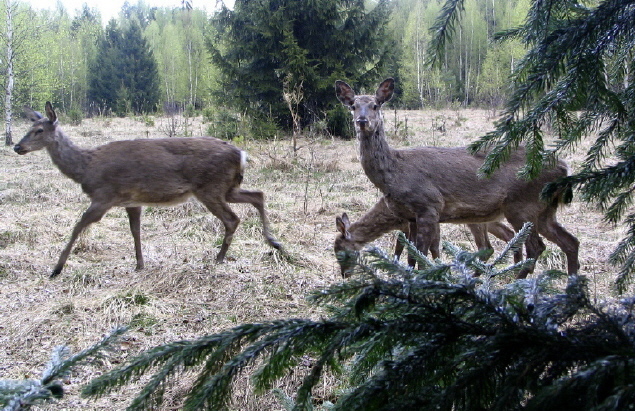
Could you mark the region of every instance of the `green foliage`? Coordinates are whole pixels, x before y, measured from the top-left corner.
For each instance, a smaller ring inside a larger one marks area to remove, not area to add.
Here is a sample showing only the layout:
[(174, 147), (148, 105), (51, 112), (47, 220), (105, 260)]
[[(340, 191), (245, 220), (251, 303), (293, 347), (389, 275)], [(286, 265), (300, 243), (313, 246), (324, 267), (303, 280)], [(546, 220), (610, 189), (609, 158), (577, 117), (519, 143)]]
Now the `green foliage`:
[(170, 109), (174, 107), (185, 107), (187, 112), (188, 105), (193, 105), (196, 110), (205, 106), (208, 102), (211, 88), (217, 87), (215, 81), (217, 69), (209, 61), (210, 57), (205, 46), (205, 38), (211, 29), (205, 10), (189, 9), (174, 10), (174, 8), (153, 8), (152, 14), (144, 31), (144, 35), (152, 49), (158, 64), (162, 100), (166, 109)]
[[(371, 87), (380, 78), (397, 77), (401, 86), (392, 104), (409, 108), (418, 108), (427, 105), (440, 106), (456, 100), (488, 104), (499, 99), (501, 87), (489, 87), (507, 76), (521, 48), (495, 50), (487, 43), (495, 32), (521, 24), (520, 10), (526, 10), (527, 0), (472, 0), (466, 2), (465, 17), (456, 25), (461, 39), (450, 43), (442, 69), (430, 69), (424, 66), (425, 48), (431, 39), (428, 29), (441, 6), (437, 0), (322, 0), (309, 2), (269, 0), (263, 2), (239, 2), (234, 10), (215, 12), (210, 20), (205, 10), (187, 7), (151, 7), (143, 3), (125, 4), (114, 24), (122, 36), (137, 24), (156, 61), (156, 82), (150, 90), (157, 93), (159, 101), (140, 110), (135, 95), (120, 87), (116, 80), (126, 76), (112, 62), (124, 64), (122, 56), (104, 54), (104, 28), (98, 11), (85, 5), (73, 12), (59, 7), (54, 11), (33, 9), (27, 2), (0, 3), (0, 15), (9, 3), (17, 7), (14, 24), (16, 44), (14, 59), (15, 77), (15, 106), (41, 107), (46, 100), (65, 111), (75, 108), (91, 114), (103, 114), (115, 111), (120, 115), (163, 108), (167, 114), (179, 113), (190, 105), (199, 110), (209, 105), (213, 94), (217, 103), (230, 103), (234, 111), (245, 114), (244, 105), (249, 107), (248, 117), (272, 117), (279, 129), (291, 128), (291, 115), (282, 97), (285, 81), (291, 90), (302, 84), (303, 96), (298, 110), (303, 127), (324, 120), (336, 102), (332, 98), (332, 84), (335, 79), (344, 79), (357, 88)], [(0, 37), (6, 41), (5, 19), (0, 19)], [(215, 64), (210, 64), (211, 54), (216, 53)], [(103, 76), (114, 69), (115, 77)], [(96, 76), (104, 85), (95, 84)], [(142, 70), (151, 69), (144, 63)]]
[(327, 122), (326, 126), (329, 133), (333, 135), (340, 136), (344, 138), (350, 139), (355, 137), (355, 132), (352, 124), (350, 120), (350, 114), (343, 105), (337, 104), (336, 106), (327, 111)]
[[(465, 0), (449, 2), (441, 2), (434, 0), (396, 0), (391, 25), (392, 35), (398, 45), (400, 55), (397, 67), (403, 94), (396, 104), (406, 108), (436, 107), (457, 101), (462, 104), (499, 105), (506, 95), (506, 80), (516, 62), (525, 52), (519, 43), (502, 48), (493, 41), (494, 33), (517, 26), (527, 10), (527, 0)], [(435, 60), (438, 64), (432, 68), (427, 64), (429, 60)], [(434, 18), (440, 15), (444, 24), (435, 23)], [(459, 9), (461, 18), (454, 18)], [(431, 54), (430, 49), (436, 52)]]
[(272, 117), (253, 117), (249, 122), (249, 129), (251, 137), (257, 139), (270, 139), (275, 138), (279, 131), (278, 125)]
[(160, 406), (167, 384), (186, 371), (198, 373), (183, 403), (183, 410), (219, 410), (229, 404), (234, 380), (257, 364), (250, 377), (258, 394), (272, 389), (277, 381), (310, 358), (310, 365), (294, 395), (278, 394), (288, 410), (313, 410), (312, 390), (326, 372), (346, 377), (348, 386), (329, 410), (401, 410), (405, 409), (472, 410), (539, 410), (550, 409), (569, 410), (619, 410), (635, 402), (631, 382), (635, 375), (635, 338), (633, 314), (635, 299), (597, 305), (591, 304), (584, 276), (570, 276), (563, 291), (554, 282), (567, 276), (558, 272), (548, 272), (513, 282), (508, 278), (531, 261), (507, 266), (514, 248), (521, 247), (530, 229), (527, 225), (502, 253), (483, 263), (481, 254), (467, 252), (446, 242), (443, 248), (450, 261), (430, 260), (406, 243), (420, 264), (418, 271), (404, 266), (377, 249), (368, 250), (358, 261), (357, 272), (349, 280), (312, 292), (308, 300), (324, 308), (328, 314), (321, 320), (289, 319), (242, 325), (217, 334), (158, 346), (135, 357), (122, 366), (93, 380), (83, 390), (84, 396), (101, 396), (148, 373), (151, 377), (128, 409), (141, 410)]
[(125, 328), (119, 328), (96, 344), (72, 356), (67, 346), (59, 346), (54, 349), (50, 361), (40, 379), (14, 380), (0, 380), (0, 405), (4, 411), (12, 411), (25, 410), (38, 403), (51, 401), (64, 396), (64, 384), (62, 380), (66, 379), (73, 370), (81, 366), (93, 363), (103, 358), (108, 352), (113, 350), (114, 345), (126, 330)]
[(76, 109), (71, 109), (68, 113), (69, 123), (72, 125), (80, 125), (83, 119), (83, 114), (80, 110)]
[(237, 114), (223, 107), (213, 108), (214, 107), (209, 107), (204, 110), (203, 115), (204, 119), (208, 123), (207, 132), (208, 135), (227, 140), (231, 140), (240, 134), (240, 119)]
[(385, 31), (390, 11), (390, 1), (380, 0), (367, 9), (364, 0), (326, 0), (308, 1), (274, 0), (256, 1), (240, 0), (235, 2), (233, 10), (224, 9), (213, 18), (215, 31), (207, 43), (214, 63), (220, 70), (222, 89), (216, 96), (219, 105), (225, 105), (254, 119), (272, 118), (278, 128), (292, 129), (292, 117), (283, 98), (285, 88), (291, 91), (302, 85), (302, 101), (297, 105), (302, 127), (321, 119), (325, 112), (337, 104), (333, 96), (334, 80), (344, 79), (357, 86), (369, 85), (385, 74), (385, 67), (393, 49)]
[(88, 98), (98, 106), (112, 110), (118, 115), (122, 116), (127, 114), (155, 112), (159, 101), (159, 89), (157, 65), (153, 55), (142, 35), (141, 29), (138, 23), (133, 20), (126, 29), (121, 30), (115, 21), (111, 20), (106, 28), (106, 32), (100, 43), (99, 52), (90, 72)]
[[(513, 91), (494, 130), (470, 146), (472, 151), (489, 150), (489, 154), (481, 170), (482, 174), (490, 175), (508, 158), (510, 151), (522, 143), (527, 147), (527, 163), (520, 173), (523, 177), (534, 177), (561, 151), (572, 149), (586, 136), (595, 138), (588, 151), (586, 160), (575, 174), (549, 185), (546, 190), (546, 195), (562, 187), (574, 187), (579, 191), (583, 201), (595, 203), (604, 210), (606, 220), (611, 223), (626, 222), (629, 232), (611, 255), (611, 260), (621, 266), (617, 281), (618, 291), (625, 292), (635, 273), (635, 215), (631, 210), (635, 180), (635, 151), (632, 146), (635, 139), (635, 28), (635, 10), (629, 0), (605, 0), (587, 5), (563, 0), (544, 2), (533, 0), (523, 25), (498, 35), (503, 39), (518, 39), (530, 49), (513, 72), (512, 81)], [(438, 51), (448, 37), (448, 29), (457, 18), (462, 0), (448, 0), (436, 27), (437, 36), (433, 44)], [(545, 148), (545, 127), (547, 123), (554, 130), (557, 139), (553, 147)]]

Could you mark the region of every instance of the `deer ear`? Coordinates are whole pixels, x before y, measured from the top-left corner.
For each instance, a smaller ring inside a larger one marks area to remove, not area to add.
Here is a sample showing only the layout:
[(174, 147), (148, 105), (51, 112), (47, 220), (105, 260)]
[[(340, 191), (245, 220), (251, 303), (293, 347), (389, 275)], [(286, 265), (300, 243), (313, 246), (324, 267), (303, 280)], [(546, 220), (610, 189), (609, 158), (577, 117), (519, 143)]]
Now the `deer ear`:
[(355, 94), (353, 90), (348, 84), (338, 79), (335, 83), (336, 96), (342, 104), (348, 107), (352, 106), (354, 102)]
[(36, 121), (42, 118), (42, 114), (38, 112), (27, 106), (24, 106), (24, 112), (27, 118), (28, 118), (32, 121)]
[(48, 118), (52, 123), (55, 123), (57, 120), (57, 116), (53, 108), (51, 103), (47, 101), (45, 107), (45, 111)]
[(388, 101), (392, 98), (394, 90), (394, 78), (388, 78), (381, 83), (378, 88), (375, 96), (377, 100), (380, 105)]
[(350, 238), (350, 234), (348, 230), (350, 226), (350, 222), (346, 213), (344, 213), (341, 218), (340, 216), (336, 217), (336, 225), (337, 229), (344, 237), (345, 238)]

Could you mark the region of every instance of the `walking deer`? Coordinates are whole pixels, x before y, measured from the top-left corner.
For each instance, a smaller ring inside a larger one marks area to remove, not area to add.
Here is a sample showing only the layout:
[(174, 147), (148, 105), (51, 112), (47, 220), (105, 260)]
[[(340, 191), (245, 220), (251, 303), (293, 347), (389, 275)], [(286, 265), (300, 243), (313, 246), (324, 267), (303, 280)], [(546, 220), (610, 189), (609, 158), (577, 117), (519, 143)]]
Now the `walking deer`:
[[(410, 234), (414, 231), (411, 227), (411, 222), (396, 215), (391, 211), (386, 203), (386, 199), (382, 197), (370, 210), (357, 221), (351, 224), (346, 212), (341, 216), (336, 217), (336, 227), (339, 232), (335, 240), (334, 246), (335, 254), (338, 255), (342, 252), (355, 254), (366, 244), (389, 232), (396, 230), (403, 231), (411, 241)], [(506, 242), (510, 241), (514, 236), (514, 231), (501, 222), (493, 222), (480, 224), (467, 224), (474, 237), (478, 250), (493, 249), (487, 233), (488, 232)], [(351, 259), (340, 257), (339, 262), (342, 276), (346, 278), (351, 272), (355, 262)], [(430, 252), (433, 258), (439, 258), (439, 251), (440, 235), (436, 232), (430, 246)], [(398, 240), (395, 246), (394, 256), (397, 260), (403, 251), (403, 246)], [(518, 250), (514, 254), (515, 263), (522, 259), (522, 252)]]
[[(553, 167), (544, 169), (540, 175), (531, 181), (518, 179), (517, 173), (525, 160), (524, 148), (520, 148), (512, 153), (508, 161), (487, 179), (478, 178), (477, 171), (486, 156), (483, 152), (472, 156), (463, 148), (422, 147), (403, 149), (394, 149), (389, 146), (385, 137), (381, 108), (383, 104), (391, 99), (394, 91), (394, 80), (390, 77), (380, 84), (374, 95), (357, 95), (349, 85), (339, 80), (335, 82), (336, 95), (340, 102), (351, 110), (358, 140), (361, 165), (368, 178), (384, 195), (387, 205), (396, 215), (405, 219), (414, 216), (416, 233), (413, 237), (418, 250), (427, 255), (438, 229), (438, 224), (442, 222), (463, 223), (484, 223), (506, 219), (517, 232), (525, 222), (532, 222), (534, 227), (525, 244), (528, 258), (536, 259), (546, 248), (539, 234), (558, 245), (567, 256), (567, 272), (571, 274), (578, 272), (578, 240), (556, 221), (556, 212), (559, 204), (563, 202), (564, 192), (559, 192), (549, 201), (541, 201), (540, 194), (544, 185), (567, 175), (567, 165), (561, 160)], [(519, 272), (518, 277), (525, 278), (534, 268), (530, 267)]]
[(91, 224), (99, 221), (110, 208), (120, 206), (126, 209), (133, 238), (138, 270), (144, 268), (140, 237), (141, 205), (174, 205), (185, 201), (192, 195), (203, 203), (211, 213), (220, 219), (225, 229), (224, 239), (216, 258), (216, 263), (222, 263), (240, 220), (227, 203), (250, 203), (258, 210), (263, 227), (263, 235), (270, 246), (279, 249), (280, 245), (270, 234), (268, 221), (264, 206), (264, 194), (260, 191), (248, 191), (240, 188), (246, 159), (245, 152), (224, 141), (215, 138), (149, 139), (116, 141), (91, 149), (78, 148), (60, 128), (57, 116), (50, 102), (46, 102), (46, 117), (26, 107), (26, 113), (34, 123), (19, 143), (13, 149), (20, 155), (46, 148), (53, 162), (63, 174), (80, 184), (84, 192), (89, 196), (91, 203), (74, 228), (70, 239), (61, 254), (50, 277), (59, 275), (79, 234)]

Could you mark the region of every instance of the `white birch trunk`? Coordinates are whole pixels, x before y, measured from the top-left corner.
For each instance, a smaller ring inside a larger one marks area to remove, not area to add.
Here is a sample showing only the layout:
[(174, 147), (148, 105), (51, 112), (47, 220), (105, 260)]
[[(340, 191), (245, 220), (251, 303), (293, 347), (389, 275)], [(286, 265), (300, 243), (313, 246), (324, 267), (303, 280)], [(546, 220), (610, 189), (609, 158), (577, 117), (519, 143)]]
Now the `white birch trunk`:
[(7, 52), (6, 72), (5, 95), (5, 145), (9, 146), (13, 145), (12, 134), (12, 101), (14, 85), (14, 73), (13, 68), (14, 56), (13, 33), (13, 18), (14, 4), (9, 0), (5, 0), (6, 12), (6, 30)]

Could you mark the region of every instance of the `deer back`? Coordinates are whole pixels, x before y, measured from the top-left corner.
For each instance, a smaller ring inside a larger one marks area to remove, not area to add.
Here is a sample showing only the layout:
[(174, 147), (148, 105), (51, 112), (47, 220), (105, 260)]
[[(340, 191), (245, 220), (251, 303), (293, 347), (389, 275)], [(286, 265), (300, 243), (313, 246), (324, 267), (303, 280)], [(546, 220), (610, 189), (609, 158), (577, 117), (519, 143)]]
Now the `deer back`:
[(75, 146), (59, 126), (56, 114), (51, 105), (46, 103), (46, 117), (26, 107), (25, 112), (33, 121), (32, 126), (14, 149), (19, 155), (46, 148), (53, 161), (64, 174), (81, 184), (83, 191), (92, 199), (111, 206), (134, 206), (152, 204), (170, 205), (181, 202), (200, 190), (216, 193), (220, 202), (225, 202), (225, 196), (241, 183), (246, 156), (243, 151), (225, 141), (211, 137), (146, 139), (115, 141), (92, 149), (85, 149)]
[(478, 176), (478, 169), (483, 163), (485, 155), (481, 153), (476, 155), (469, 154), (465, 148), (420, 147), (409, 149), (394, 150), (394, 170), (384, 173), (386, 184), (381, 188), (389, 201), (389, 206), (392, 211), (407, 218), (419, 210), (430, 207), (439, 211), (439, 222), (468, 223), (478, 223), (501, 219), (510, 207), (532, 207), (539, 211), (548, 205), (540, 200), (540, 194), (545, 184), (567, 175), (567, 165), (560, 160), (554, 167), (545, 169), (538, 177), (532, 180), (525, 180), (518, 177), (518, 171), (525, 163), (525, 150), (520, 148), (514, 152), (506, 163), (490, 176), (486, 178)]
[(82, 182), (82, 187), (89, 196), (97, 195), (107, 187), (109, 192), (104, 194), (120, 198), (124, 205), (161, 204), (179, 203), (198, 190), (213, 191), (223, 198), (230, 190), (239, 185), (242, 179), (243, 157), (241, 150), (226, 142), (213, 138), (185, 138), (183, 139), (159, 139), (116, 141), (96, 148), (91, 152), (86, 174)]

